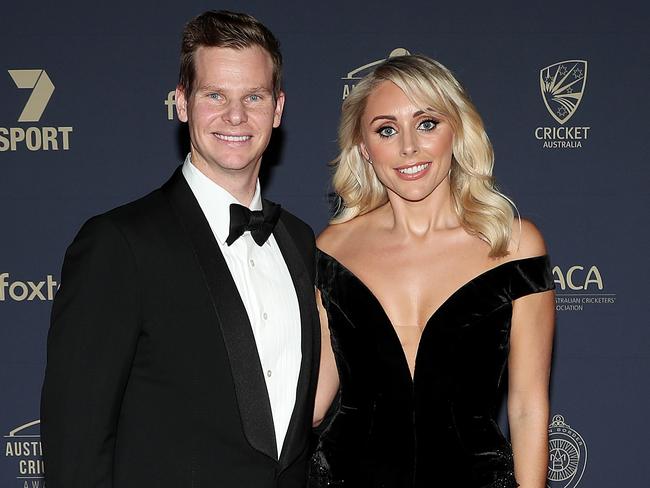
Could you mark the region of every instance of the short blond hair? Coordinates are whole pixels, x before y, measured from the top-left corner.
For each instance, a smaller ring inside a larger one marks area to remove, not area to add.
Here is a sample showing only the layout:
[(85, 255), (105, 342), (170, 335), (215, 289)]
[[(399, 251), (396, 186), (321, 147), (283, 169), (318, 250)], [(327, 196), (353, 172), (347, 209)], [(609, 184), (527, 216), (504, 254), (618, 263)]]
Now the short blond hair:
[(338, 136), (340, 155), (331, 163), (334, 168), (333, 187), (339, 199), (331, 224), (342, 223), (373, 210), (387, 201), (386, 189), (376, 176), (373, 168), (363, 158), (360, 151), (361, 137), (361, 121), (369, 94), (381, 83), (388, 80), (396, 85), (418, 106), (427, 112), (438, 114), (447, 120), (454, 132), (453, 153), (450, 180), (454, 209), (462, 225), (468, 232), (485, 240), (491, 247), (490, 256), (503, 256), (507, 254), (512, 232), (514, 213), (512, 201), (497, 190), (492, 172), (494, 161), (493, 149), (478, 111), (461, 85), (447, 68), (435, 60), (419, 55), (392, 57), (381, 64), (356, 85), (343, 104)]

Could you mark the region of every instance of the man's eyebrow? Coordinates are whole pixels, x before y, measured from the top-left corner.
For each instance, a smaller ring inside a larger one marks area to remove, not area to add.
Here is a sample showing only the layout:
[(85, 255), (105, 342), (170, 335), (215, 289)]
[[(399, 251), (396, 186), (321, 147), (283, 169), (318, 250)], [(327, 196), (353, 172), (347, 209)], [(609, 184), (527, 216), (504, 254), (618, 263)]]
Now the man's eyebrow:
[(210, 84), (206, 84), (208, 85), (203, 85), (199, 87), (198, 88), (199, 91), (223, 91), (223, 88), (220, 87), (216, 85)]
[[(216, 92), (225, 92), (229, 91), (225, 88), (214, 84), (206, 84), (198, 87), (198, 91), (205, 92), (213, 91)], [(271, 89), (261, 86), (246, 88), (245, 91), (247, 93), (256, 93), (254, 92), (261, 93), (259, 92), (266, 93), (271, 93)]]
[(269, 88), (261, 86), (257, 86), (259, 87), (255, 87), (248, 89), (249, 94), (250, 93), (257, 92), (271, 93), (271, 91)]

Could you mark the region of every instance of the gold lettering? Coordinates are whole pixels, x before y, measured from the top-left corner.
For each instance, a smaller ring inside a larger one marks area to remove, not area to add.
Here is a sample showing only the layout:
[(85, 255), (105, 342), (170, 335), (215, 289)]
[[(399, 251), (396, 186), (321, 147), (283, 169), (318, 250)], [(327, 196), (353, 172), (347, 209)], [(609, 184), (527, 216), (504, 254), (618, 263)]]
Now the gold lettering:
[(63, 144), (63, 149), (65, 150), (69, 150), (69, 133), (73, 132), (73, 127), (59, 127), (58, 129), (62, 136)]
[(565, 290), (566, 286), (565, 280), (562, 271), (559, 266), (555, 266), (552, 270), (552, 273), (554, 277), (554, 282), (558, 285), (561, 290)]
[(51, 145), (52, 150), (58, 150), (58, 145), (57, 136), (58, 132), (57, 128), (53, 127), (43, 127), (43, 150), (49, 150)]
[(577, 270), (581, 270), (585, 269), (581, 266), (576, 265), (569, 268), (566, 275), (566, 280), (568, 285), (570, 289), (575, 290), (581, 290), (585, 288), (582, 286), (577, 286), (573, 283), (572, 278), (573, 273)]
[(175, 96), (175, 91), (169, 91), (166, 100), (165, 99), (164, 103), (167, 107), (167, 119), (169, 120), (173, 120), (174, 118)]
[(10, 133), (9, 132), (6, 128), (0, 127), (0, 151), (4, 152), (5, 151), (9, 149), (10, 147), (9, 138), (8, 140), (6, 136)]
[(26, 145), (29, 151), (36, 151), (40, 149), (42, 141), (40, 128), (34, 127), (29, 127), (26, 131)]
[(595, 283), (600, 291), (604, 289), (602, 277), (597, 267), (592, 265), (585, 280), (584, 288), (587, 289), (589, 284)]

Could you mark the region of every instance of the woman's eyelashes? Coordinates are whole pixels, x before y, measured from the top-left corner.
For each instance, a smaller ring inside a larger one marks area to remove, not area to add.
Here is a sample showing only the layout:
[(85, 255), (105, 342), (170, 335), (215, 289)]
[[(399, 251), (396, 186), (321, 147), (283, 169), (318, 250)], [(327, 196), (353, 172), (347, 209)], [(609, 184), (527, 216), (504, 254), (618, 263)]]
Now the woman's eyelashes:
[(418, 129), (427, 132), (432, 130), (436, 128), (439, 123), (439, 121), (429, 118), (431, 119), (426, 119), (422, 121), (418, 124)]
[[(417, 124), (416, 129), (425, 132), (429, 132), (435, 129), (440, 121), (430, 118), (421, 121)], [(387, 124), (376, 129), (376, 133), (383, 138), (388, 138), (394, 135), (398, 132), (396, 128)]]
[(379, 136), (383, 138), (387, 138), (392, 136), (397, 133), (396, 129), (394, 127), (388, 126), (383, 126), (379, 128), (376, 131)]

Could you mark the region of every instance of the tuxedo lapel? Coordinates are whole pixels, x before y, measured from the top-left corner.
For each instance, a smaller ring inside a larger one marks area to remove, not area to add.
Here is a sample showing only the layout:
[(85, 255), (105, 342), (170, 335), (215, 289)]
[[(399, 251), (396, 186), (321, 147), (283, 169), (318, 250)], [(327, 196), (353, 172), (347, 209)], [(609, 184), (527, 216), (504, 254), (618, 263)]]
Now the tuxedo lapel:
[(301, 345), (302, 357), (298, 381), (296, 399), (292, 415), (280, 457), (281, 468), (289, 464), (300, 452), (304, 447), (300, 441), (301, 437), (304, 438), (304, 426), (306, 422), (311, 425), (312, 410), (310, 406), (309, 397), (310, 385), (314, 380), (313, 361), (315, 342), (320, 337), (314, 333), (315, 290), (308, 274), (305, 261), (298, 249), (281, 217), (273, 233), (280, 249), (290, 274), (298, 299), (301, 324)]
[(244, 434), (252, 447), (274, 459), (278, 459), (276, 440), (270, 402), (254, 337), (247, 313), (229, 269), (212, 231), (200, 207), (179, 168), (163, 189), (180, 221), (188, 234), (196, 257), (202, 271), (203, 278), (212, 298), (216, 318), (225, 343), (232, 372)]

